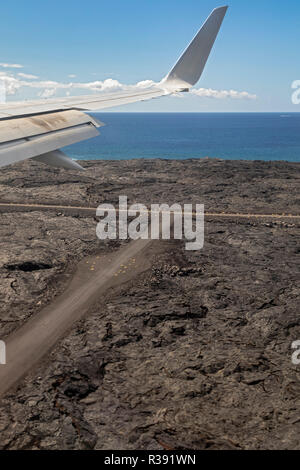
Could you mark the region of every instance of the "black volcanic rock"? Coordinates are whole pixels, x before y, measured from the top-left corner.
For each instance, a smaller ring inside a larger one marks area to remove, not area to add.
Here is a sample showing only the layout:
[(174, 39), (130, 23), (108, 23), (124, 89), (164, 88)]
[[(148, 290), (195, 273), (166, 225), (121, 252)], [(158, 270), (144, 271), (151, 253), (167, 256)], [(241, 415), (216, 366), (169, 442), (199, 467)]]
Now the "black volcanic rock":
[[(72, 330), (28, 377), (0, 403), (0, 449), (162, 449), (300, 449), (299, 400), (300, 396), (299, 367), (291, 363), (291, 343), (300, 338), (299, 301), (299, 219), (218, 219), (207, 217), (204, 249), (196, 252), (185, 252), (183, 241), (161, 242), (160, 251), (148, 251), (152, 267), (136, 280), (112, 290)], [(1, 175), (0, 198), (4, 201), (91, 205), (118, 200), (119, 195), (127, 194), (131, 202), (205, 203), (210, 212), (274, 213), (299, 214), (299, 164), (254, 162), (225, 162), (220, 160), (162, 161), (134, 161), (124, 162), (83, 162), (87, 169), (83, 176), (52, 169), (27, 162), (5, 170)], [(79, 259), (91, 253), (116, 249), (119, 244), (99, 243), (95, 236), (96, 221), (87, 215), (64, 213), (60, 211), (10, 212), (1, 211), (1, 273), (1, 331), (4, 336), (15, 329), (64, 288)]]

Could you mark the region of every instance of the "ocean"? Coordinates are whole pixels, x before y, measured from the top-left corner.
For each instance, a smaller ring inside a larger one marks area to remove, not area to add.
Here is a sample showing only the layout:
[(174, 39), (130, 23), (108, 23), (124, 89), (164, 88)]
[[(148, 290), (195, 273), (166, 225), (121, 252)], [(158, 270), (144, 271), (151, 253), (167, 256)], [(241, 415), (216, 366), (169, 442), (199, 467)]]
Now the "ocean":
[(207, 157), (223, 159), (240, 160), (288, 161), (293, 162), (300, 162), (300, 113), (291, 113), (287, 114), (279, 113), (96, 113), (95, 117), (107, 125), (100, 129), (101, 135), (95, 138), (65, 148), (66, 153), (73, 158), (81, 160), (151, 158), (178, 159), (203, 158)]

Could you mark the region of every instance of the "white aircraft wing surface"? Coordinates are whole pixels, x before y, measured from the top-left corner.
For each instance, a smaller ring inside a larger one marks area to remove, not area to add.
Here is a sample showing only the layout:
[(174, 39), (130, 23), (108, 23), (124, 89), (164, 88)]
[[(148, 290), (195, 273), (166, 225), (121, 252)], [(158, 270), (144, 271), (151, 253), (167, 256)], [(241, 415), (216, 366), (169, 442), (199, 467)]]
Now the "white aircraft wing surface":
[(116, 106), (147, 100), (180, 92), (186, 92), (195, 85), (201, 76), (225, 15), (228, 7), (224, 6), (214, 10), (171, 71), (161, 82), (148, 88), (140, 88), (128, 87), (128, 91), (118, 92), (110, 94), (104, 93), (53, 99), (48, 99), (0, 104), (0, 166), (4, 166), (30, 158), (55, 166), (70, 169), (81, 169), (80, 165), (69, 158), (58, 149), (66, 146), (95, 136), (99, 134), (98, 129), (102, 124), (85, 112), (96, 111)]

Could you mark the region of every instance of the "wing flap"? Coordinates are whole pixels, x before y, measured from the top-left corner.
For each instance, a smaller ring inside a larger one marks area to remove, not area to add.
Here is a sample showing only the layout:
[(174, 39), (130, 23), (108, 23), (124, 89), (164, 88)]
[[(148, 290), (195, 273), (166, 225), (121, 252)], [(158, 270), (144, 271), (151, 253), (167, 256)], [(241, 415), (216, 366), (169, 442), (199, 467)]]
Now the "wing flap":
[(58, 130), (23, 139), (14, 140), (0, 144), (0, 166), (4, 166), (53, 151), (65, 146), (73, 144), (82, 140), (88, 139), (99, 135), (99, 132), (95, 126), (91, 123), (84, 123), (76, 126)]
[(43, 114), (20, 118), (9, 119), (0, 123), (0, 144), (11, 141), (50, 133), (56, 131), (85, 124), (91, 124), (97, 127), (103, 126), (103, 124), (82, 112), (74, 110), (70, 110), (62, 112)]

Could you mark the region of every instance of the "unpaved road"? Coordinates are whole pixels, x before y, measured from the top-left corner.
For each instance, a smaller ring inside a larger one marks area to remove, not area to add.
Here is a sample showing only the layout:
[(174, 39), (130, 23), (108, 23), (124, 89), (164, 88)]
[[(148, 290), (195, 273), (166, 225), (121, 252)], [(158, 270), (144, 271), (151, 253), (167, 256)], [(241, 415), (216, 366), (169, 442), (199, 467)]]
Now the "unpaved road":
[[(20, 210), (26, 211), (47, 210), (57, 210), (73, 212), (75, 211), (91, 213), (92, 212), (94, 216), (98, 208), (94, 207), (65, 205), (39, 204), (6, 203), (0, 202), (0, 212), (3, 211), (7, 212), (9, 210), (13, 211)], [(213, 212), (205, 212), (205, 217), (218, 218), (243, 218), (266, 219), (264, 218), (273, 219), (289, 219), (300, 220), (300, 215), (296, 214), (269, 214), (247, 213), (229, 213), (221, 212), (223, 213)], [(116, 207), (116, 212), (120, 212), (119, 211)]]
[(150, 240), (137, 240), (123, 247), (115, 253), (108, 255), (86, 259), (79, 263), (76, 273), (65, 292), (48, 305), (17, 331), (6, 339), (7, 364), (0, 366), (0, 396), (2, 396), (26, 374), (35, 364), (39, 362), (42, 358), (68, 330), (71, 326), (85, 314), (89, 308), (108, 288), (113, 287), (134, 278), (148, 266), (147, 259), (144, 252), (149, 245), (157, 242)]

